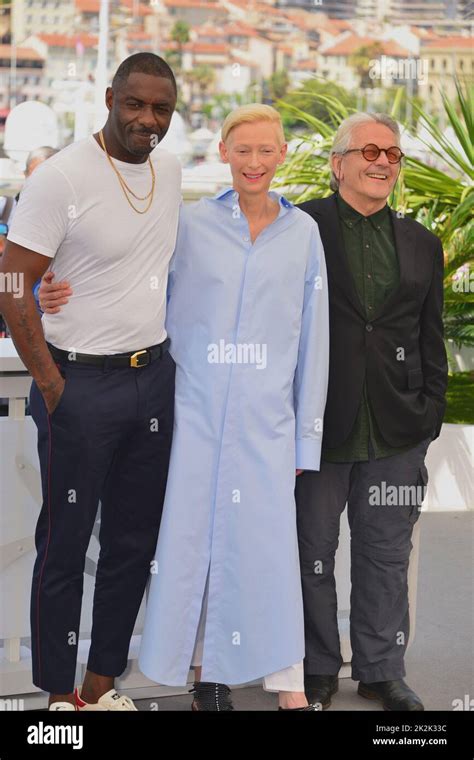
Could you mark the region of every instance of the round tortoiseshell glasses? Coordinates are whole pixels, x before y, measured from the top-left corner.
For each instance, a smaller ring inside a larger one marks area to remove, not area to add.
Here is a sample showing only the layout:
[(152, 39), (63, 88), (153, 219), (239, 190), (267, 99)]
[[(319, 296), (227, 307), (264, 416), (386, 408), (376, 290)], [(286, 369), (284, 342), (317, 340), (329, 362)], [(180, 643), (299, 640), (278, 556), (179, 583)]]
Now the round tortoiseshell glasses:
[(382, 152), (385, 152), (388, 162), (392, 164), (399, 163), (404, 156), (405, 155), (398, 146), (392, 146), (386, 149), (380, 148), (374, 144), (368, 144), (361, 148), (355, 148), (344, 151), (342, 154), (343, 155), (353, 152), (361, 152), (363, 157), (369, 162), (377, 160)]

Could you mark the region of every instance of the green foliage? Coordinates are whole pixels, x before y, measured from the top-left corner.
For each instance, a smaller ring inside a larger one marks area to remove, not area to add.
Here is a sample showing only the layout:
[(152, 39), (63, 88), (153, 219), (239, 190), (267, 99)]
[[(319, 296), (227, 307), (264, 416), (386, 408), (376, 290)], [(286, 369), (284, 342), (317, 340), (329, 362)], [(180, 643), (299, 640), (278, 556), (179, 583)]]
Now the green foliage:
[[(348, 92), (342, 87), (319, 77), (315, 76), (305, 81), (302, 87), (289, 93), (284, 96), (284, 103), (280, 98), (275, 98), (280, 107), (284, 127), (288, 132), (304, 128), (306, 121), (298, 116), (298, 112), (315, 117), (328, 124), (334, 123), (331, 117), (331, 112), (325, 99), (328, 96), (331, 102), (337, 102), (346, 109), (356, 109), (356, 98), (354, 94)], [(293, 108), (300, 109), (294, 112)]]
[[(436, 159), (436, 167), (407, 155), (397, 185), (389, 201), (390, 205), (421, 223), (441, 239), (445, 254), (445, 302), (444, 319), (446, 339), (451, 339), (458, 345), (474, 346), (474, 88), (456, 81), (456, 100), (451, 100), (442, 92), (442, 100), (446, 122), (455, 134), (458, 144), (453, 145), (435, 119), (422, 107), (416, 98), (411, 101), (419, 132), (424, 127), (427, 148)], [(311, 82), (285, 100), (276, 102), (284, 118), (290, 116), (300, 127), (300, 144), (277, 173), (274, 184), (278, 188), (285, 188), (285, 193), (296, 203), (331, 194), (329, 183), (330, 178), (329, 155), (335, 132), (340, 123), (356, 109), (340, 95), (340, 88), (335, 85), (321, 93)], [(401, 107), (406, 100), (404, 90), (400, 87), (395, 95), (390, 112), (394, 118), (399, 118)], [(300, 103), (309, 98), (314, 101), (310, 108), (298, 105), (298, 97)]]
[(450, 375), (448, 379), (447, 402), (447, 406), (444, 421), (448, 423), (474, 425), (474, 372), (458, 372)]

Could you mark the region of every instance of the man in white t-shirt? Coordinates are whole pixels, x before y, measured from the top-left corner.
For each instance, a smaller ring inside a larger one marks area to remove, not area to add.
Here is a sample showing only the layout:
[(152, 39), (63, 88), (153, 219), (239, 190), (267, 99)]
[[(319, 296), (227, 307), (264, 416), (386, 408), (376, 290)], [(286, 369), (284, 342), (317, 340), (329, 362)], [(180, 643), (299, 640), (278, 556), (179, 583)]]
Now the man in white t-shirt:
[[(181, 170), (177, 158), (160, 148), (153, 150), (167, 132), (176, 103), (176, 84), (172, 71), (163, 59), (148, 52), (129, 56), (118, 69), (105, 95), (109, 114), (103, 130), (65, 148), (42, 165), (25, 183), (9, 234), (1, 271), (21, 276), (22, 293), (1, 293), (0, 305), (18, 352), (33, 377), (30, 399), (31, 412), (37, 427), (44, 501), (36, 529), (37, 558), (34, 569), (31, 602), (33, 683), (50, 694), (50, 709), (136, 710), (131, 699), (116, 693), (113, 680), (126, 668), (130, 640), (154, 555), (166, 482), (173, 425), (175, 366), (168, 349), (165, 319), (168, 264), (174, 250), (180, 201)], [(96, 576), (91, 643), (87, 671), (80, 695), (74, 687), (86, 552), (101, 500), (100, 551)], [(32, 293), (32, 285), (48, 269), (74, 289), (67, 309), (39, 318)]]

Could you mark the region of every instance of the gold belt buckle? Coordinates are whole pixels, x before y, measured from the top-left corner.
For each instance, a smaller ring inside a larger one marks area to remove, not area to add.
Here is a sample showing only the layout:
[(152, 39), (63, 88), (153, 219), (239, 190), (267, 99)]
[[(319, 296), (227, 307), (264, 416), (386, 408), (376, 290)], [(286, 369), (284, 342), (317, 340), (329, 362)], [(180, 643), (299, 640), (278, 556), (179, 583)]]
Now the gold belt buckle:
[(146, 364), (140, 364), (139, 359), (138, 357), (143, 354), (147, 354), (147, 350), (142, 350), (134, 353), (130, 358), (130, 366), (136, 368), (142, 367), (149, 363), (150, 362), (146, 362)]

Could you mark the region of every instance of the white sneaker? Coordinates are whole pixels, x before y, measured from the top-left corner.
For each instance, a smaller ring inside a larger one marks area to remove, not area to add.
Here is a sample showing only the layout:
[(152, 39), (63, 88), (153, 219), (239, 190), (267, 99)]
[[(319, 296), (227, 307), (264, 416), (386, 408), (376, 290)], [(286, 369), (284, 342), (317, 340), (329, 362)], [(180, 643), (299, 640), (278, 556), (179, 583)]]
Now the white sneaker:
[(87, 703), (81, 699), (78, 688), (76, 688), (75, 693), (77, 709), (80, 711), (138, 711), (131, 698), (125, 695), (119, 695), (115, 689), (112, 689), (100, 697), (97, 703)]
[(71, 703), (69, 702), (56, 701), (51, 704), (48, 709), (50, 711), (58, 711), (62, 710), (71, 711), (76, 711), (77, 708)]

